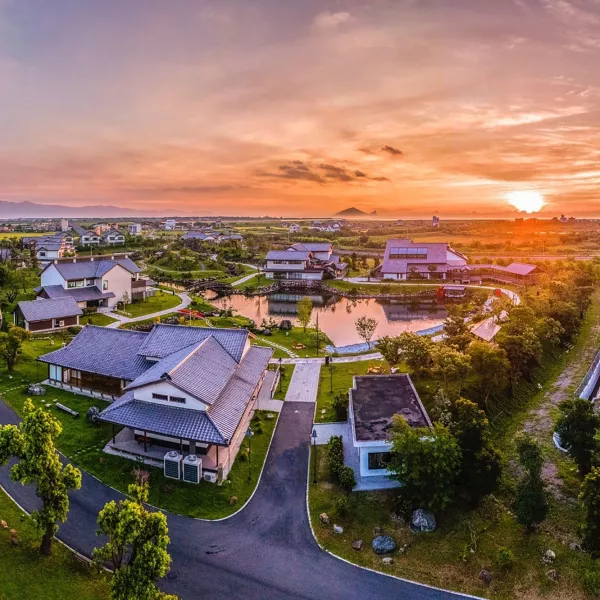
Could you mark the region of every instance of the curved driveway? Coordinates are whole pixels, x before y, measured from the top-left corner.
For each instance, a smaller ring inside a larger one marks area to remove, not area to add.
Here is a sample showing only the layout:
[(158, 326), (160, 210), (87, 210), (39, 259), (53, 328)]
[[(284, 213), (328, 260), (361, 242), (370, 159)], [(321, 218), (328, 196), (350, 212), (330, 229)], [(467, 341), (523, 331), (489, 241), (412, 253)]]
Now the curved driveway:
[[(171, 541), (169, 550), (173, 559), (172, 568), (179, 576), (175, 582), (162, 582), (164, 590), (178, 595), (185, 600), (209, 599), (216, 600), (258, 600), (358, 598), (365, 599), (399, 598), (405, 600), (438, 600), (457, 596), (450, 593), (399, 580), (354, 567), (329, 555), (320, 549), (314, 540), (309, 525), (305, 501), (309, 446), (308, 442), (313, 420), (314, 404), (310, 402), (285, 402), (258, 489), (246, 508), (229, 519), (217, 522), (201, 521), (169, 514), (168, 519)], [(107, 501), (124, 497), (84, 472), (82, 489), (71, 494), (71, 508), (67, 522), (61, 526), (58, 537), (83, 554), (88, 555), (102, 541), (95, 536), (97, 514)], [(10, 482), (7, 467), (0, 469), (0, 483), (26, 510), (33, 510), (38, 502), (32, 488)], [(17, 422), (16, 414), (0, 401), (0, 423)]]

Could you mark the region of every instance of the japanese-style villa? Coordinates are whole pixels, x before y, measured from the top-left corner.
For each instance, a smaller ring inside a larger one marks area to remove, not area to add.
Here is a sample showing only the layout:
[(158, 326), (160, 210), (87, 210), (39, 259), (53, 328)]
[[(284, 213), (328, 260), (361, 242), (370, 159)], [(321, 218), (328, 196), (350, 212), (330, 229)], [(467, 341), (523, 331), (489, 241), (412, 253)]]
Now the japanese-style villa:
[(141, 457), (147, 462), (160, 464), (168, 450), (178, 450), (181, 454), (198, 455), (202, 460), (203, 470), (227, 476), (248, 427), (272, 352), (271, 348), (251, 346), (247, 331), (240, 329), (218, 329), (158, 324), (149, 332), (142, 332), (87, 326), (65, 347), (40, 357), (41, 362), (48, 364), (47, 384), (112, 402), (100, 414), (100, 420), (113, 424), (113, 438), (106, 446), (105, 451), (134, 459)]

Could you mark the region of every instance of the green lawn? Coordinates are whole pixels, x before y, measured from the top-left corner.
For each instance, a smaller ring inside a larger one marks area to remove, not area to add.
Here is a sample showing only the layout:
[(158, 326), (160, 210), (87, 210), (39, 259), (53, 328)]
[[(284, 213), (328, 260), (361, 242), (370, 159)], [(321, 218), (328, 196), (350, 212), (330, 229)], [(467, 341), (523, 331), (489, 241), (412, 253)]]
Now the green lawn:
[[(526, 535), (502, 502), (488, 497), (477, 510), (472, 512), (455, 511), (437, 516), (438, 526), (434, 533), (413, 535), (406, 524), (394, 521), (391, 516), (394, 512), (395, 491), (354, 492), (349, 495), (327, 481), (326, 448), (320, 445), (317, 449), (318, 463), (318, 485), (309, 484), (309, 513), (317, 539), (330, 552), (354, 563), (401, 577), (443, 588), (495, 599), (532, 598), (572, 599), (585, 597), (581, 592), (581, 574), (593, 564), (588, 555), (571, 551), (561, 539), (544, 528), (542, 533)], [(380, 527), (383, 534), (391, 535), (399, 547), (408, 544), (407, 550), (401, 554), (397, 550), (390, 554), (394, 561), (393, 565), (387, 567), (371, 548), (374, 527)], [(497, 560), (498, 550), (502, 547), (510, 548), (515, 557), (514, 566), (506, 572), (500, 569)], [(550, 567), (542, 564), (540, 558), (549, 547), (557, 553), (557, 561)], [(480, 569), (489, 569), (495, 578), (489, 588), (478, 580)], [(561, 576), (558, 583), (551, 582), (545, 574), (551, 568), (555, 568)], [(352, 541), (363, 539), (363, 548), (359, 553), (351, 548)], [(331, 519), (331, 525), (323, 525), (318, 517), (322, 513), (327, 513)], [(339, 513), (339, 501), (345, 497), (349, 498), (346, 511)], [(331, 528), (334, 523), (343, 526), (343, 535), (335, 534)], [(473, 543), (476, 549), (474, 553), (469, 552)], [(311, 474), (314, 462), (311, 456)]]
[[(104, 574), (98, 574), (89, 566), (76, 559), (70, 551), (56, 541), (53, 545), (52, 555), (48, 557), (41, 556), (38, 551), (40, 536), (28, 517), (22, 513), (4, 492), (0, 491), (0, 518), (8, 523), (8, 530), (0, 530), (0, 596), (4, 600), (18, 600), (38, 598), (45, 600), (62, 600), (69, 598), (80, 600), (106, 600), (109, 594), (108, 587), (108, 577)], [(12, 547), (9, 542), (10, 536), (9, 529), (16, 529), (20, 544), (16, 547)]]
[(273, 396), (275, 399), (284, 400), (295, 368), (295, 364), (285, 364), (281, 366), (282, 370), (282, 376), (280, 377), (280, 381)]
[(80, 317), (80, 325), (84, 326), (88, 324), (93, 325), (102, 326), (106, 326), (116, 321), (117, 320), (105, 314), (101, 313), (96, 313)]
[(179, 296), (158, 290), (155, 295), (139, 302), (134, 302), (126, 306), (125, 311), (131, 315), (131, 317), (138, 317), (172, 308), (180, 304), (181, 300)]
[[(316, 357), (317, 355), (322, 357), (326, 354), (323, 346), (318, 353), (314, 345), (314, 340), (311, 334), (314, 334), (315, 329), (307, 328), (306, 334), (301, 327), (293, 327), (292, 331), (284, 331), (278, 328), (271, 329), (271, 336), (265, 336), (257, 334), (257, 340), (267, 340), (288, 349), (293, 353), (301, 357)], [(293, 349), (294, 343), (301, 343), (307, 347), (303, 349)], [(325, 344), (332, 343), (325, 335)]]
[(386, 371), (389, 372), (386, 361), (376, 360), (374, 361), (360, 361), (348, 363), (333, 363), (331, 368), (323, 365), (321, 368), (317, 398), (317, 406), (315, 420), (317, 422), (334, 422), (338, 420), (331, 406), (331, 401), (337, 392), (342, 392), (347, 393), (352, 386), (354, 375), (366, 375), (370, 365), (375, 366), (384, 366)]
[[(248, 481), (249, 463), (242, 458), (245, 453), (240, 451), (231, 471), (227, 482), (220, 486), (202, 481), (198, 486), (163, 478), (162, 469), (147, 467), (150, 473), (150, 504), (173, 512), (201, 518), (213, 519), (227, 516), (239, 508), (255, 488), (277, 420), (277, 414), (270, 418), (261, 410), (254, 419), (251, 427), (255, 432), (252, 441), (251, 479)], [(112, 427), (107, 424), (92, 425), (86, 421), (86, 413), (90, 406), (106, 407), (106, 403), (47, 386), (46, 396), (32, 398), (35, 405), (51, 403), (50, 411), (62, 423), (63, 431), (57, 442), (58, 448), (76, 465), (117, 489), (126, 492), (128, 486), (133, 480), (132, 471), (137, 466), (135, 461), (105, 454), (101, 451), (112, 434)], [(25, 343), (24, 352), (19, 361), (12, 379), (8, 379), (5, 368), (0, 371), (0, 393), (3, 399), (19, 413), (27, 396), (26, 387), (28, 383), (41, 381), (47, 377), (47, 365), (34, 361), (35, 357), (58, 348), (59, 342), (52, 345), (50, 339), (34, 339)], [(54, 407), (54, 399), (78, 412), (80, 416), (76, 418)], [(230, 499), (233, 495), (239, 499), (235, 505), (230, 505)]]

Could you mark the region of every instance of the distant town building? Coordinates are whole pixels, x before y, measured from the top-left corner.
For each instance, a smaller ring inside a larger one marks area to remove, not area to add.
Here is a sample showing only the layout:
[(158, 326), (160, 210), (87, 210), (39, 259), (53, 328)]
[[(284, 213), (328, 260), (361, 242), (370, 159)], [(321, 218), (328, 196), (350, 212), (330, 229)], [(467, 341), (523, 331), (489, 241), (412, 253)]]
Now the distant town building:
[(142, 225), (139, 223), (130, 223), (128, 227), (128, 231), (130, 235), (138, 235), (142, 234)]
[(69, 222), (68, 219), (62, 218), (60, 221), (60, 228), (61, 232), (67, 232), (70, 228)]
[(176, 226), (176, 222), (175, 219), (167, 219), (165, 223), (165, 230), (167, 231), (171, 231), (175, 230)]
[(300, 225), (296, 223), (293, 223), (289, 225), (289, 232), (292, 233), (297, 233), (301, 231), (301, 227)]
[(439, 217), (435, 216), (433, 216), (432, 219), (432, 227), (439, 227), (440, 225), (440, 221)]

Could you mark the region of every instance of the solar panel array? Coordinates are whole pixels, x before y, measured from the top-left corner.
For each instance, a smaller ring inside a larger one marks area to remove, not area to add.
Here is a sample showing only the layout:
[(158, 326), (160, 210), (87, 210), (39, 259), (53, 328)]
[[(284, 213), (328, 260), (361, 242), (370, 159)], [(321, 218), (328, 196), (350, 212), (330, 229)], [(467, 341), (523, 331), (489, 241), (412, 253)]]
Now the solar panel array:
[(392, 259), (405, 258), (426, 259), (428, 254), (428, 249), (424, 247), (393, 247), (390, 249), (389, 258)]

